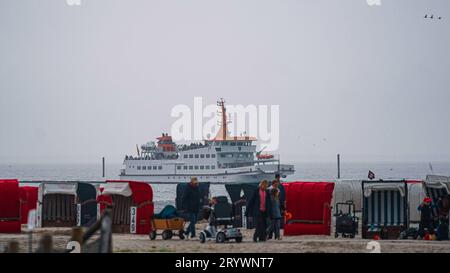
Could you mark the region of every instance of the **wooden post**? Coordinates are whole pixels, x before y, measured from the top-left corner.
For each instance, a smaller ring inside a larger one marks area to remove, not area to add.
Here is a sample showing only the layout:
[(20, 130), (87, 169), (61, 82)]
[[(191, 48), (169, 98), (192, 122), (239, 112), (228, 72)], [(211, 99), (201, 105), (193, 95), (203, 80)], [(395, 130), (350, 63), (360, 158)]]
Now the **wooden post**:
[(49, 253), (53, 252), (53, 241), (52, 236), (48, 233), (44, 233), (46, 234), (43, 234), (39, 243), (38, 252), (43, 253)]
[(9, 253), (18, 253), (19, 251), (19, 245), (18, 241), (16, 241), (12, 240), (14, 241), (9, 241), (8, 243), (6, 252)]
[(72, 236), (71, 240), (79, 242), (81, 246), (83, 243), (83, 231), (82, 227), (73, 227), (72, 230)]
[(102, 176), (104, 179), (105, 175), (105, 157), (102, 157)]
[(337, 179), (340, 179), (341, 175), (340, 174), (340, 154), (337, 154)]

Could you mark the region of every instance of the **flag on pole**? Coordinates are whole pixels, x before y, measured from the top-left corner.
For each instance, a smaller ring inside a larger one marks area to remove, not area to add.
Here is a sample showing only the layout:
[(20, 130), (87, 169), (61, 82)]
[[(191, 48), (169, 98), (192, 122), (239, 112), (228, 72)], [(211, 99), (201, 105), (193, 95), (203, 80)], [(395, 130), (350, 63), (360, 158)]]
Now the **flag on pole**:
[(368, 174), (368, 178), (371, 180), (375, 179), (375, 174), (371, 171), (369, 170)]
[(429, 164), (430, 171), (433, 173), (433, 168), (431, 162)]

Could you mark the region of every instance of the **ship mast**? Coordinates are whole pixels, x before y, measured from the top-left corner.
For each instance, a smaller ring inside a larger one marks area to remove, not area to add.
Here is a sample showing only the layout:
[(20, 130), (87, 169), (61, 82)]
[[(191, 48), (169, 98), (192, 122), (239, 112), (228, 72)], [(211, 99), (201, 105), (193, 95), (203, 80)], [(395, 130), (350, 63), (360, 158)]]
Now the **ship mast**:
[(218, 113), (222, 115), (221, 123), (220, 121), (219, 125), (221, 126), (219, 131), (216, 136), (216, 139), (219, 139), (226, 140), (228, 134), (227, 125), (229, 121), (227, 121), (227, 117), (226, 113), (225, 102), (223, 98), (222, 98), (217, 101), (217, 106), (219, 106), (221, 110), (221, 113)]

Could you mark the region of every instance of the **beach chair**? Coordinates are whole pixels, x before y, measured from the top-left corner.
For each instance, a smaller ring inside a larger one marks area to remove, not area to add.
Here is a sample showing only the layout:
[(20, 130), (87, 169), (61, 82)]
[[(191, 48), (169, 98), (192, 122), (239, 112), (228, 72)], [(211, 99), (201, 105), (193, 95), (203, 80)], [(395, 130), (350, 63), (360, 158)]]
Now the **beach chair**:
[(0, 233), (21, 233), (20, 212), (20, 205), (19, 182), (15, 179), (13, 180), (0, 180)]
[(132, 200), (131, 196), (112, 195), (113, 210), (112, 211), (113, 217), (112, 229), (113, 233), (128, 233), (130, 229), (130, 209), (132, 205)]
[(108, 207), (112, 207), (112, 229), (113, 233), (151, 234), (152, 226), (151, 221), (153, 217), (154, 204), (153, 203), (153, 191), (150, 185), (146, 182), (118, 180), (107, 180), (101, 189), (101, 195), (98, 196), (97, 201), (99, 205), (100, 212), (102, 212)]
[[(426, 194), (426, 195), (432, 199), (433, 204), (437, 204), (439, 199), (444, 196), (445, 196), (450, 193), (450, 177), (444, 176), (432, 175), (428, 175), (427, 174), (426, 179), (423, 183), (423, 187)], [(433, 211), (432, 209), (433, 215), (434, 217), (438, 217), (438, 210), (437, 206), (433, 206)]]
[(39, 185), (38, 194), (38, 204), (37, 208), (38, 212), (38, 227), (63, 227), (84, 226), (88, 226), (94, 223), (97, 218), (97, 209), (96, 200), (97, 190), (95, 186), (89, 183), (77, 182), (44, 182)]
[(71, 227), (76, 225), (75, 212), (76, 208), (75, 201), (75, 196), (67, 194), (49, 194), (44, 197), (43, 204), (43, 209), (44, 213), (42, 217), (42, 227)]
[(286, 222), (284, 226), (284, 235), (288, 236), (299, 235), (331, 235), (331, 208), (330, 204), (335, 184), (327, 182), (291, 182), (285, 183), (286, 194)]
[(401, 233), (409, 228), (408, 214), (408, 188), (406, 180), (396, 181), (386, 181), (380, 180), (378, 181), (363, 181), (362, 184), (363, 199), (362, 228), (362, 238), (369, 239), (373, 239), (377, 235), (382, 239), (398, 239)]

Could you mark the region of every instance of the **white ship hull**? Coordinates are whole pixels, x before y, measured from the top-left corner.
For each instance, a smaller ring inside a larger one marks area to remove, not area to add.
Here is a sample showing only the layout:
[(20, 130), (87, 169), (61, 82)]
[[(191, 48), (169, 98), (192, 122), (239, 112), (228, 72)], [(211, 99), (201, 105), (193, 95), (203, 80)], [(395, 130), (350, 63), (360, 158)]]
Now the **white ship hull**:
[(198, 175), (121, 175), (120, 178), (122, 180), (131, 180), (148, 182), (157, 184), (158, 183), (172, 183), (176, 184), (182, 182), (189, 182), (191, 177), (197, 177), (200, 182), (209, 182), (213, 184), (219, 184), (242, 183), (255, 183), (264, 180), (272, 181), (276, 175), (273, 173), (245, 173), (243, 174), (231, 174), (209, 175), (200, 174)]
[(175, 174), (127, 174), (123, 172), (120, 176), (120, 180), (132, 180), (149, 182), (154, 183), (172, 183), (189, 182), (192, 177), (197, 177), (200, 182), (208, 182), (216, 184), (241, 183), (253, 183), (265, 180), (272, 181), (274, 178), (276, 173), (280, 173), (283, 178), (294, 173), (294, 169), (293, 165), (279, 164), (281, 165), (270, 164), (272, 165), (262, 165), (252, 171), (248, 169), (227, 169), (226, 172), (216, 173), (200, 173), (181, 174), (183, 173)]

